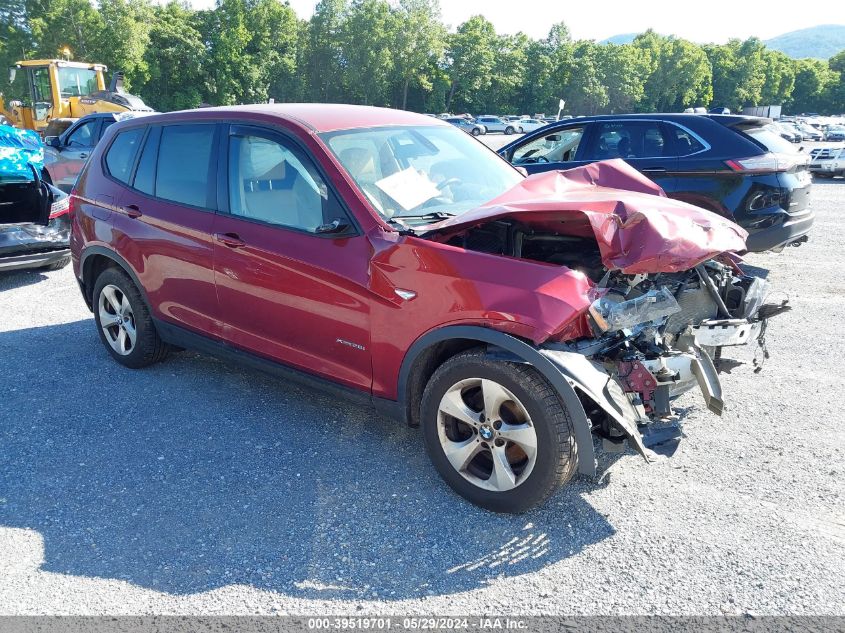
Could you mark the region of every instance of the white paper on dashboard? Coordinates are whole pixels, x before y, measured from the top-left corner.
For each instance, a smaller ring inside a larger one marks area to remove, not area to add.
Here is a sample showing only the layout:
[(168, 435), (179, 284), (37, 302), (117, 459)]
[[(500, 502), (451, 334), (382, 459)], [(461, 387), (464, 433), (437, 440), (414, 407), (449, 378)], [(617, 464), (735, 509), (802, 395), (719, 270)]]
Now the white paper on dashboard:
[(410, 167), (402, 171), (395, 173), (380, 180), (374, 184), (394, 200), (405, 210), (410, 210), (439, 195), (440, 191), (427, 177), (416, 170)]

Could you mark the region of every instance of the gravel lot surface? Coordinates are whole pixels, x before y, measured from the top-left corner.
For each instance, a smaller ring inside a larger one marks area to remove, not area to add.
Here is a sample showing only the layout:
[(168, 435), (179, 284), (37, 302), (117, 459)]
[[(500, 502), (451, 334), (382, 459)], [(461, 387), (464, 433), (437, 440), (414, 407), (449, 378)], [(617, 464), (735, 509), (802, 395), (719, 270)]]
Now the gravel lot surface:
[(845, 614), (845, 416), (842, 409), (845, 305), (845, 179), (816, 183), (813, 194), (817, 219), (811, 242), (797, 249), (749, 257), (749, 263), (791, 299), (794, 311), (772, 321), (768, 334), (772, 355), (759, 375), (746, 362), (722, 377), (728, 408), (721, 420), (705, 411), (700, 399), (689, 394), (678, 403), (689, 410), (683, 439), (673, 456), (649, 465), (632, 453), (599, 456), (606, 476), (599, 482), (578, 478), (540, 509), (522, 516), (497, 516), (464, 503), (440, 482), (423, 451), (421, 434), (361, 408), (347, 406), (315, 393), (193, 353), (183, 352), (150, 369), (134, 371), (117, 366), (102, 347), (70, 271), (0, 273), (0, 614), (375, 614), (479, 614)]

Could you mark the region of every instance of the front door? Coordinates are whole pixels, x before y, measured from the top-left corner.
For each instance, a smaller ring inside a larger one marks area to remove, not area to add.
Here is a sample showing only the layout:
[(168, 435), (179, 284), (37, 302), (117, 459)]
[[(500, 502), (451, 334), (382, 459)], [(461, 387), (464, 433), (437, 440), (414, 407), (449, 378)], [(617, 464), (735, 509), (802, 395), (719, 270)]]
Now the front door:
[(586, 126), (582, 125), (572, 125), (562, 128), (553, 129), (537, 137), (528, 138), (524, 143), (516, 146), (506, 158), (516, 166), (525, 168), (529, 174), (539, 173), (548, 171), (569, 169), (587, 164), (588, 160), (583, 158)]
[[(371, 365), (369, 343), (368, 263), (370, 254), (370, 241), (358, 233), (311, 159), (291, 140), (276, 132), (253, 126), (232, 126), (228, 139), (228, 213), (219, 213), (214, 220), (214, 266), (220, 312), (224, 325), (224, 338), (239, 347), (317, 375), (337, 380), (349, 386), (366, 390), (371, 388)], [(340, 230), (329, 228), (333, 221)]]

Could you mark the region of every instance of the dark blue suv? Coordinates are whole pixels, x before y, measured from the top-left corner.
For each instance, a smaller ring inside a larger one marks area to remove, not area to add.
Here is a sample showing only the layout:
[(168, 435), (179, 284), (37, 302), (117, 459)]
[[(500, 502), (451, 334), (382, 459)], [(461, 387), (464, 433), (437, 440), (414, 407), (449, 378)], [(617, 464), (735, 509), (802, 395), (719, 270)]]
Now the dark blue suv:
[(748, 231), (747, 249), (754, 252), (776, 250), (806, 241), (814, 216), (809, 206), (811, 180), (808, 156), (795, 151), (792, 145), (767, 128), (770, 119), (734, 115), (656, 114), (633, 114), (584, 117), (553, 123), (520, 138), (498, 150), (503, 157), (531, 173), (570, 168), (601, 160), (621, 158), (661, 186), (669, 197), (682, 200), (730, 218)]

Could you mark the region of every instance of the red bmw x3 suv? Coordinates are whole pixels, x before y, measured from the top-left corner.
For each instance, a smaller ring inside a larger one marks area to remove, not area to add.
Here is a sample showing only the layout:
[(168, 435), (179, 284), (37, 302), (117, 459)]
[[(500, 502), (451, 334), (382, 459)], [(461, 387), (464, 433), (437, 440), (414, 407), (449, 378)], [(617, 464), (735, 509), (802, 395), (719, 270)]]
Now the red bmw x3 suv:
[(345, 105), (287, 104), (208, 109), (155, 115), (112, 125), (82, 171), (71, 199), (73, 268), (106, 350), (121, 364), (137, 369), (164, 359), (172, 347), (189, 347), (236, 360), (366, 402), (422, 430), (433, 465), (453, 489), (474, 503), (498, 511), (520, 512), (538, 504), (575, 473), (596, 474), (594, 436), (615, 444), (628, 443), (648, 460), (649, 426), (672, 415), (671, 400), (697, 387), (711, 411), (722, 412), (722, 394), (711, 354), (758, 338), (767, 318), (786, 308), (765, 304), (766, 282), (741, 272), (735, 252), (745, 250), (745, 231), (722, 217), (669, 198), (655, 185), (620, 160), (527, 177), (470, 136), (439, 120), (402, 111)]

